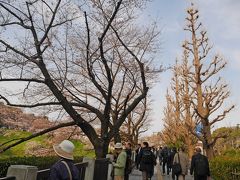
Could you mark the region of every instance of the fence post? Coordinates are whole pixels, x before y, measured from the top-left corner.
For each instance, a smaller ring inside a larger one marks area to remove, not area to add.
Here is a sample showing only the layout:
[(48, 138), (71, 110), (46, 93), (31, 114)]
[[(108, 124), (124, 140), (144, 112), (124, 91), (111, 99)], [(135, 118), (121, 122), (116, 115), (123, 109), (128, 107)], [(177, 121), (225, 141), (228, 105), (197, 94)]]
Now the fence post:
[(134, 163), (135, 161), (136, 153), (137, 152), (133, 150), (132, 152), (131, 159)]
[(85, 176), (85, 180), (93, 180), (94, 173), (95, 161), (93, 158), (84, 157), (83, 160), (83, 162), (88, 162), (88, 166), (86, 167)]
[(36, 180), (37, 174), (37, 170), (38, 170), (36, 166), (19, 165), (11, 165), (8, 169), (7, 173), (7, 177), (11, 176), (15, 176), (17, 180)]
[(95, 180), (99, 180), (99, 177), (101, 177), (101, 180), (107, 180), (108, 176), (108, 171), (109, 159), (105, 158), (100, 158), (102, 159), (96, 159), (95, 162), (94, 177), (93, 179)]
[[(110, 163), (109, 162), (108, 168), (108, 176), (107, 180), (112, 180), (111, 173), (113, 170), (113, 165)], [(113, 162), (114, 158), (115, 157), (111, 154), (107, 154), (106, 157), (107, 158), (111, 161), (110, 162)]]

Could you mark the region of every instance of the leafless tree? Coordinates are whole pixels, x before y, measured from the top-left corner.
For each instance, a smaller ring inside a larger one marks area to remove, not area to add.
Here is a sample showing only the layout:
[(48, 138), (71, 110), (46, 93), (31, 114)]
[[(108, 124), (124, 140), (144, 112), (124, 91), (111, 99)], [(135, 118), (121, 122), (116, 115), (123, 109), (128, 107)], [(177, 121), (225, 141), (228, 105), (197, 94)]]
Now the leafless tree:
[[(98, 158), (106, 156), (110, 140), (118, 133), (121, 126), (129, 115), (146, 96), (149, 88), (146, 79), (151, 73), (151, 62), (148, 58), (155, 52), (158, 47), (156, 42), (159, 32), (155, 24), (146, 28), (137, 26), (134, 22), (135, 18), (135, 11), (147, 1), (137, 0), (130, 1), (126, 0), (111, 1), (97, 0), (80, 1), (76, 4), (67, 0), (49, 1), (39, 0), (23, 2), (11, 1), (0, 1), (0, 22), (1, 26), (0, 33), (0, 83), (14, 83), (20, 87), (18, 90), (14, 89), (14, 93), (10, 93), (11, 87), (4, 87), (6, 91), (1, 88), (0, 97), (7, 105), (26, 108), (43, 108), (47, 110), (53, 110), (71, 118), (72, 121), (44, 131), (3, 146), (0, 151), (4, 151), (22, 142), (60, 127), (78, 125), (93, 145)], [(17, 96), (22, 101), (16, 101)]]
[(123, 124), (121, 128), (120, 132), (124, 140), (130, 142), (134, 145), (137, 145), (139, 140), (140, 135), (148, 130), (151, 121), (150, 116), (150, 111), (149, 106), (150, 102), (148, 101), (147, 103), (147, 99), (149, 98), (145, 98), (141, 103), (139, 103), (135, 110), (131, 112), (128, 116), (126, 120)]
[(212, 137), (211, 131), (211, 127), (216, 123), (224, 119), (229, 112), (235, 107), (233, 105), (228, 108), (224, 108), (222, 106), (230, 95), (227, 84), (223, 82), (221, 77), (218, 76), (219, 72), (225, 67), (227, 63), (219, 55), (215, 55), (212, 59), (207, 58), (211, 55), (210, 52), (212, 48), (209, 44), (209, 40), (206, 31), (202, 30), (202, 23), (198, 22), (199, 15), (198, 10), (192, 7), (187, 10), (187, 24), (185, 30), (190, 33), (190, 40), (186, 40), (182, 47), (189, 52), (189, 59), (193, 59), (191, 63), (192, 67), (190, 70), (185, 76), (189, 78), (189, 86), (194, 92), (191, 102), (199, 120), (203, 127), (201, 136), (198, 136), (196, 133), (192, 132), (194, 134), (202, 141), (208, 157), (211, 158), (214, 156), (213, 151), (213, 147), (217, 140), (221, 136)]
[(178, 126), (177, 123), (179, 124), (179, 120), (176, 121), (175, 115), (174, 111), (175, 111), (174, 107), (172, 103), (172, 97), (167, 90), (166, 101), (166, 105), (164, 109), (163, 127), (164, 127), (160, 134), (161, 137), (166, 144), (176, 144), (178, 140), (179, 136)]
[(190, 84), (188, 76), (191, 68), (188, 61), (189, 56), (189, 52), (187, 50), (183, 50), (182, 62), (181, 66), (179, 70), (179, 74), (181, 78), (181, 89), (180, 91), (181, 101), (183, 108), (181, 112), (181, 116), (183, 120), (184, 123), (183, 123), (185, 130), (185, 142), (188, 148), (188, 152), (190, 157), (193, 155), (194, 151), (194, 147), (193, 147), (196, 143), (196, 137), (194, 137), (192, 133), (196, 128), (197, 123), (198, 123), (197, 119), (196, 114), (191, 104), (191, 100), (194, 92), (192, 88), (190, 88)]
[[(164, 110), (164, 128), (161, 134), (166, 144), (171, 144), (177, 146), (186, 146), (187, 149), (190, 156), (194, 153), (193, 152), (194, 138), (189, 129), (189, 127), (193, 128), (195, 126), (190, 122), (192, 121), (192, 117), (190, 117), (190, 108), (189, 103), (185, 104), (186, 100), (190, 101), (188, 100), (189, 96), (188, 92), (189, 93), (188, 89), (184, 88), (187, 82), (183, 79), (182, 73), (183, 67), (187, 66), (186, 65), (186, 62), (182, 64), (178, 64), (177, 60), (176, 63), (172, 69), (173, 73), (173, 77), (171, 81), (171, 84), (170, 92), (168, 91), (166, 97), (167, 104)], [(186, 54), (183, 55), (183, 61), (186, 57)], [(170, 93), (171, 92), (172, 96)]]

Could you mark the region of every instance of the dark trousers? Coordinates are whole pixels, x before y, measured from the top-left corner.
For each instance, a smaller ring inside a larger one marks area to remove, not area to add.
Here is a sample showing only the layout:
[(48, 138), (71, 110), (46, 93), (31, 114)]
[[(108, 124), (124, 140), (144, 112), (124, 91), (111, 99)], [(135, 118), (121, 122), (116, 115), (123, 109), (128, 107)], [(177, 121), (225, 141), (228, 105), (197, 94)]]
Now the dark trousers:
[(207, 180), (207, 176), (204, 176), (194, 175), (194, 180)]
[(178, 180), (178, 178), (172, 170), (172, 180)]
[(134, 163), (136, 164), (136, 168), (139, 169), (139, 163), (138, 162)]
[(167, 172), (171, 172), (172, 171), (172, 167), (170, 163), (167, 163)]
[(125, 174), (124, 176), (124, 180), (129, 180), (129, 174)]
[(159, 162), (161, 166), (162, 164), (162, 157), (159, 157)]
[[(145, 180), (149, 180), (150, 179), (151, 180), (152, 175), (153, 177), (153, 172), (142, 171), (142, 179)], [(125, 180), (125, 179), (124, 178), (124, 180)]]
[(165, 165), (167, 168), (167, 174), (169, 174), (170, 170), (169, 165), (168, 167), (167, 161), (163, 161), (162, 168), (162, 173), (165, 174)]

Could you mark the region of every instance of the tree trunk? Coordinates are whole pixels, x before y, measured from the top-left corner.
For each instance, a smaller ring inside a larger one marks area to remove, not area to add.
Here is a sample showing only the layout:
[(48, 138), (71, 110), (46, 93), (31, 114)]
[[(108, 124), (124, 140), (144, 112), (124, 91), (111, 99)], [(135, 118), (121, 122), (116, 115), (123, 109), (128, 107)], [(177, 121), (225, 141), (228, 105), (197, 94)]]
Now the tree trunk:
[(133, 133), (132, 136), (130, 136), (129, 140), (133, 146), (134, 144), (134, 135)]
[(138, 143), (138, 134), (134, 134), (133, 137), (133, 145), (135, 145), (135, 147)]
[(186, 142), (188, 149), (188, 153), (189, 157), (193, 157), (192, 156), (194, 153), (194, 148), (192, 142), (192, 138), (191, 140), (192, 137), (190, 132), (189, 134), (188, 132), (187, 137), (185, 137)]
[(97, 159), (104, 158), (105, 158), (108, 152), (108, 150), (109, 142), (111, 141), (107, 140), (103, 141), (102, 139), (102, 141), (98, 143), (95, 145), (94, 146), (96, 157)]
[[(209, 124), (203, 124), (204, 126), (203, 125), (203, 130), (204, 146), (205, 151), (206, 149), (206, 154), (208, 158), (208, 159), (212, 159), (214, 156), (213, 145), (211, 144), (212, 142), (211, 128)], [(207, 121), (208, 123), (208, 120)]]
[(210, 160), (214, 157), (214, 153), (213, 146), (208, 146), (206, 149), (206, 154), (209, 160)]
[(119, 132), (115, 134), (114, 137), (114, 142), (116, 143), (121, 142), (121, 137)]

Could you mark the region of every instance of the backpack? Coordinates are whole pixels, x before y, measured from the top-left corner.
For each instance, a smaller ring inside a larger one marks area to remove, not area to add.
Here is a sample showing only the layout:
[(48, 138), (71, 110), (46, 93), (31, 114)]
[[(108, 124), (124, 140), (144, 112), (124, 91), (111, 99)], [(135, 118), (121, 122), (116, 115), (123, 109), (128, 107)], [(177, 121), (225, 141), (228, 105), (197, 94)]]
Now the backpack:
[(164, 161), (167, 161), (169, 156), (169, 152), (168, 149), (163, 149), (161, 153), (162, 157)]
[(153, 154), (151, 150), (143, 150), (142, 155), (141, 162), (143, 162), (145, 164), (153, 164), (154, 163), (154, 159), (155, 159)]
[(200, 176), (204, 176), (207, 175), (208, 171), (208, 165), (206, 160), (204, 156), (202, 155), (200, 156), (196, 159), (196, 165), (195, 163), (196, 167), (195, 165), (196, 169), (196, 175)]

